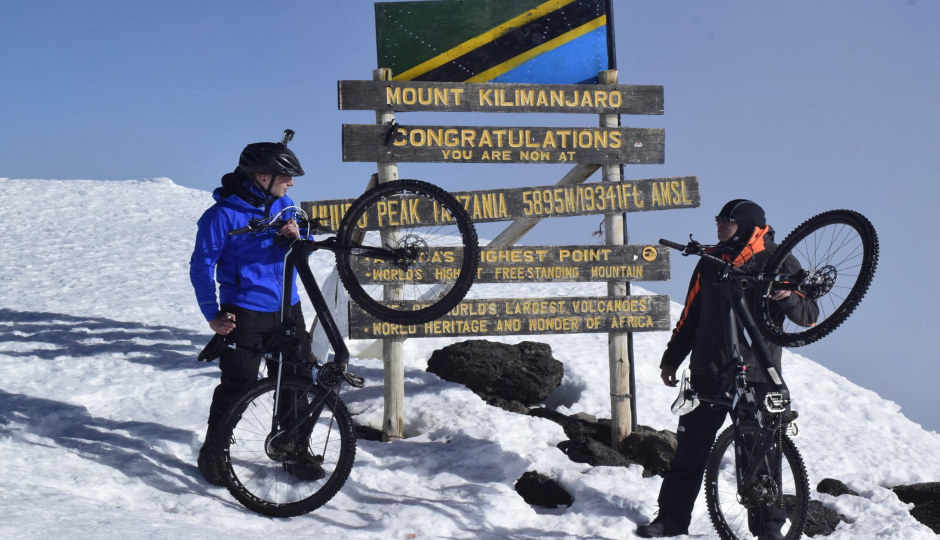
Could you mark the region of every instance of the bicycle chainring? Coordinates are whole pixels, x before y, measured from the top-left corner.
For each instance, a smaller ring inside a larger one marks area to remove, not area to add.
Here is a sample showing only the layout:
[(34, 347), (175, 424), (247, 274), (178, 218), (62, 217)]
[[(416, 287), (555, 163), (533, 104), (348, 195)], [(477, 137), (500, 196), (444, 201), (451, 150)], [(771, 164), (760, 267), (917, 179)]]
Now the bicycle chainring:
[(334, 362), (330, 362), (320, 367), (317, 375), (319, 384), (326, 389), (333, 389), (345, 380), (344, 374), (346, 373), (345, 367)]

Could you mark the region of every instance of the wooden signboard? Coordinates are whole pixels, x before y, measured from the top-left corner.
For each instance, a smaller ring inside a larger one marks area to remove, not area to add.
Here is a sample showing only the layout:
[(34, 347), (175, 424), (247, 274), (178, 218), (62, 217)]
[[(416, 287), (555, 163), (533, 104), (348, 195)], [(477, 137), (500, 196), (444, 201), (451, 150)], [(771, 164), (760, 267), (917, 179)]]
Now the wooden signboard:
[[(572, 246), (513, 246), (497, 249), (481, 249), (480, 263), (473, 283), (572, 282), (635, 281), (664, 281), (670, 279), (670, 250), (659, 245), (576, 245)], [(459, 275), (455, 261), (462, 261), (462, 247), (434, 247), (420, 259), (425, 263), (406, 271), (386, 262), (362, 257), (352, 259), (354, 272), (361, 283), (384, 284), (426, 284), (454, 282)]]
[[(450, 193), (461, 202), (475, 223), (517, 220), (523, 218), (542, 218), (637, 212), (700, 207), (700, 198), (697, 176), (678, 177), (579, 184), (483, 190)], [(416, 224), (429, 225), (452, 222), (452, 217), (436, 205), (421, 197), (403, 198), (375, 206), (360, 225), (363, 229), (372, 230), (387, 227), (408, 227)], [(308, 215), (336, 228), (355, 199), (331, 200), (302, 202), (301, 206)]]
[(398, 112), (424, 111), (457, 112), (576, 113), (654, 115), (663, 114), (663, 85), (549, 85), (494, 83), (399, 82), (389, 81), (338, 81), (338, 107), (342, 110), (390, 110)]
[(352, 302), (349, 303), (349, 326), (351, 339), (364, 339), (388, 337), (410, 338), (433, 337), (456, 337), (549, 334), (559, 334), (655, 331), (664, 331), (670, 328), (670, 304), (668, 295), (617, 297), (568, 297), (477, 299), (463, 301), (448, 314), (436, 320), (421, 325), (398, 325), (372, 317)]
[(608, 127), (602, 128), (494, 127), (459, 127), (356, 124), (343, 124), (343, 162), (407, 162), (568, 164), (577, 163), (600, 164), (664, 164), (664, 148), (665, 130), (653, 128)]

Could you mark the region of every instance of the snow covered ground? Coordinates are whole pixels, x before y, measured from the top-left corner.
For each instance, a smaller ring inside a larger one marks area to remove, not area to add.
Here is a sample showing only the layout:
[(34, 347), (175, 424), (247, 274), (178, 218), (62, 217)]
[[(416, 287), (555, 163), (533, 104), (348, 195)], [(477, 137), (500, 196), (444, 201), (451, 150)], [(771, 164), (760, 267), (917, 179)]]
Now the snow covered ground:
[[(0, 179), (0, 273), (0, 534), (1, 538), (64, 536), (75, 538), (248, 538), (326, 535), (345, 539), (474, 538), (632, 538), (635, 526), (651, 520), (661, 479), (643, 478), (641, 468), (592, 467), (572, 462), (554, 446), (566, 438), (558, 424), (489, 407), (469, 390), (424, 372), (429, 355), (454, 339), (406, 340), (406, 439), (392, 444), (360, 441), (353, 473), (339, 495), (315, 513), (292, 519), (268, 519), (245, 510), (223, 489), (207, 485), (194, 465), (219, 368), (196, 362), (195, 356), (210, 337), (187, 277), (197, 217), (212, 203), (209, 193), (177, 186), (167, 179), (116, 182)], [(813, 485), (827, 476), (843, 480), (861, 496), (812, 495), (849, 518), (830, 538), (935, 538), (886, 487), (940, 479), (940, 434), (926, 431), (903, 416), (896, 405), (797, 354), (785, 352), (784, 369), (800, 413), (802, 436), (797, 441)], [(566, 378), (547, 404), (567, 414), (580, 411), (609, 418), (606, 336), (587, 335), (540, 337), (566, 366)], [(676, 421), (668, 409), (676, 393), (659, 382), (657, 367), (668, 333), (636, 334), (639, 423), (674, 430)], [(352, 360), (352, 371), (368, 379), (365, 389), (344, 391), (344, 399), (359, 423), (379, 427), (382, 413), (382, 369), (380, 360)], [(565, 511), (532, 509), (512, 489), (517, 478), (529, 469), (555, 477), (576, 501)], [(474, 286), (471, 297), (602, 294), (602, 285)], [(700, 502), (690, 538), (715, 538)], [(329, 254), (316, 254), (312, 262), (321, 281), (332, 269)], [(354, 353), (366, 342), (350, 342)], [(503, 340), (514, 343), (528, 338), (521, 336)]]

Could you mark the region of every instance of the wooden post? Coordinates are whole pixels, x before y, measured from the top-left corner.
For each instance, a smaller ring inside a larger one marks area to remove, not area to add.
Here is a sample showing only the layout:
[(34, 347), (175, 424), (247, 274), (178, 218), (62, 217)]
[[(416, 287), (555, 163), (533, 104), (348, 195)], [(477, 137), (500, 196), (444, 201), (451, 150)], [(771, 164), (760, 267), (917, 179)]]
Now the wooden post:
[[(404, 385), (403, 338), (384, 338), (382, 349), (384, 368), (384, 394), (383, 439), (387, 441), (403, 438), (404, 412)], [(398, 180), (398, 163), (383, 163), (378, 164), (378, 184)], [(383, 296), (383, 300), (399, 300), (403, 299), (401, 286), (385, 285)], [(376, 114), (376, 123), (380, 125), (391, 124), (395, 119), (394, 112), (378, 110)], [(386, 68), (380, 68), (373, 71), (373, 80), (386, 81), (392, 79), (392, 71)], [(381, 237), (383, 245), (396, 245), (400, 232), (382, 233)]]
[[(611, 447), (619, 451), (621, 443), (631, 432), (632, 426), (631, 404), (629, 391), (630, 369), (631, 364), (628, 354), (627, 334), (619, 333), (610, 333), (608, 339), (611, 407)], [(606, 214), (604, 220), (606, 245), (624, 245), (623, 217), (619, 214)], [(602, 166), (603, 182), (620, 182), (622, 178), (620, 164)], [(629, 285), (623, 282), (608, 282), (608, 297), (629, 296)], [(599, 84), (617, 84), (618, 74), (616, 69), (599, 72)], [(619, 116), (615, 114), (601, 114), (600, 119), (600, 127), (619, 127)]]

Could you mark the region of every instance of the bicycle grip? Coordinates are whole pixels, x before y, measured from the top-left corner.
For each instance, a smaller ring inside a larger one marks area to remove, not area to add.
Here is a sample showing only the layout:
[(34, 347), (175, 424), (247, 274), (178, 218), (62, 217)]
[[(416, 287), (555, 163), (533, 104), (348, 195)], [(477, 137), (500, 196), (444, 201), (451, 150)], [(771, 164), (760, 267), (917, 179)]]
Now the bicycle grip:
[(685, 250), (687, 246), (673, 242), (664, 239), (660, 239), (659, 242), (660, 244), (674, 249), (680, 250)]
[(244, 234), (251, 231), (252, 227), (250, 226), (251, 225), (240, 228), (229, 231), (228, 235), (231, 237), (234, 236)]

